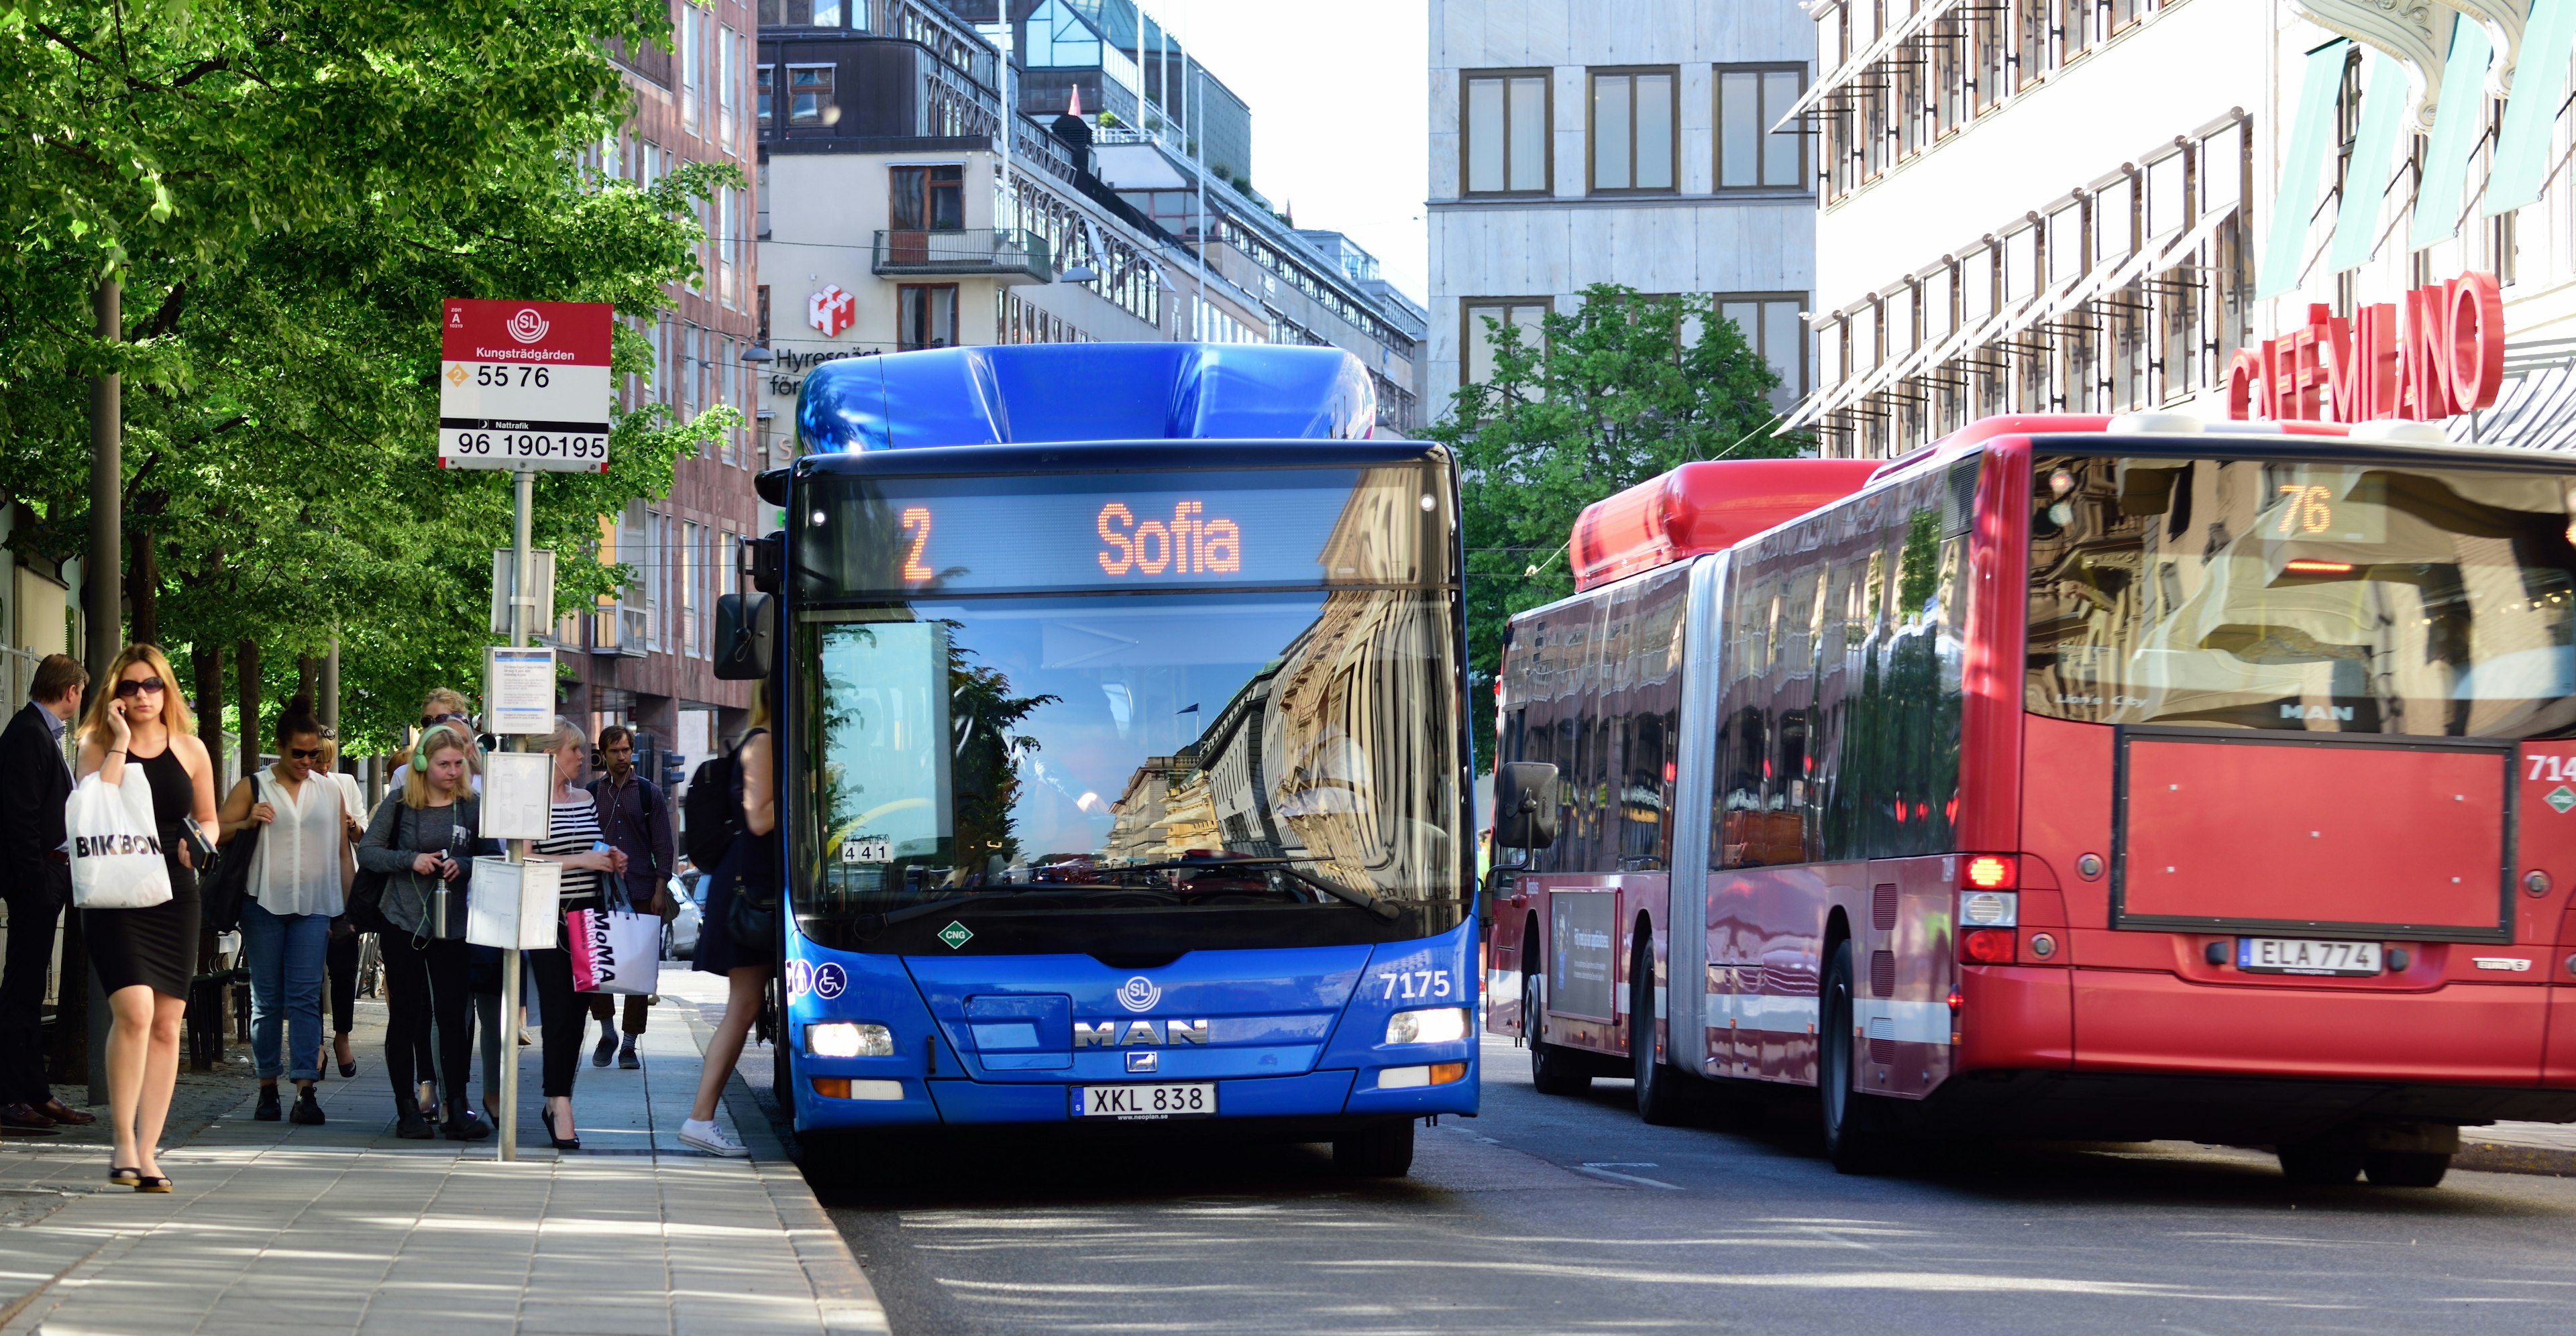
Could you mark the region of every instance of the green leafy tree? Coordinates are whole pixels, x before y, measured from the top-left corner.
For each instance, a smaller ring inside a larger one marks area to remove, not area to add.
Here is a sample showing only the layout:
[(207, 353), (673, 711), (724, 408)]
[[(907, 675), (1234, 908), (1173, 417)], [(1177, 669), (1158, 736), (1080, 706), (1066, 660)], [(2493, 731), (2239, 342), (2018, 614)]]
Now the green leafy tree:
[[(125, 375), (126, 486), (134, 627), (175, 646), (260, 642), (273, 684), (292, 682), (294, 659), (342, 636), (346, 730), (357, 745), (384, 740), (433, 684), (470, 684), (480, 669), (491, 548), (508, 542), (511, 505), (507, 475), (435, 469), (439, 301), (452, 296), (601, 301), (638, 320), (662, 309), (666, 283), (696, 280), (699, 204), (740, 173), (709, 165), (680, 169), (648, 189), (598, 178), (582, 159), (627, 116), (630, 100), (608, 50), (669, 39), (660, 9), (601, 0), (298, 7), (248, 0), (0, 0), (0, 195), (13, 222), (0, 237), (0, 486), (38, 516), (12, 542), (63, 556), (86, 543), (87, 376), (111, 368)], [(560, 555), (559, 604), (607, 591), (620, 573), (590, 560), (598, 516), (669, 488), (673, 456), (737, 422), (729, 408), (684, 424), (650, 406), (614, 415), (609, 473), (540, 478), (535, 539)], [(123, 341), (99, 339), (89, 309), (95, 284), (112, 275), (125, 286)], [(620, 376), (650, 374), (646, 340), (621, 326), (613, 355)]]
[(1583, 507), (1688, 461), (1791, 456), (1810, 448), (1803, 438), (1773, 436), (1780, 417), (1768, 397), (1779, 381), (1732, 321), (1721, 317), (1709, 296), (1647, 296), (1619, 285), (1588, 287), (1575, 312), (1546, 314), (1535, 342), (1515, 326), (1488, 319), (1477, 333), (1493, 350), (1492, 378), (1458, 387), (1442, 420), (1426, 434), (1456, 450), (1462, 467), (1466, 581), (1474, 726), (1479, 756), (1491, 759), (1493, 718), (1489, 708), (1504, 624), (1512, 614), (1567, 596), (1574, 586), (1564, 550)]

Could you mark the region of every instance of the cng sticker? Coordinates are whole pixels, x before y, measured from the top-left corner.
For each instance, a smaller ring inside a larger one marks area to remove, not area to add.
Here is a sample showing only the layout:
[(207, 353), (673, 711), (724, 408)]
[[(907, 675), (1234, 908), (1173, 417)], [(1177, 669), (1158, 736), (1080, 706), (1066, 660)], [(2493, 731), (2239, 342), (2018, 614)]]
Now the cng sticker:
[(2563, 784), (2544, 796), (2544, 801), (2558, 813), (2565, 814), (2572, 808), (2576, 808), (2576, 791)]
[(785, 983), (790, 999), (800, 997), (812, 990), (813, 984), (812, 968), (808, 962), (801, 958), (788, 961), (785, 972)]
[(973, 935), (961, 922), (953, 921), (938, 932), (937, 938), (954, 950), (962, 948)]

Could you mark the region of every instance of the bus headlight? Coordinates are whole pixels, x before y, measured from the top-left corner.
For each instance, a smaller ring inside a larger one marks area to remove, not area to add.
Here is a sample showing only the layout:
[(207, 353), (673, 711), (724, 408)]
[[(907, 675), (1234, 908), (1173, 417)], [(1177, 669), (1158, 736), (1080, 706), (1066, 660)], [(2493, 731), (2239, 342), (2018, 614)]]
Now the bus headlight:
[(1463, 1008), (1438, 1008), (1398, 1012), (1390, 1017), (1384, 1042), (1390, 1044), (1439, 1043), (1463, 1040), (1469, 1032), (1468, 1011)]
[(889, 1027), (875, 1023), (834, 1022), (810, 1024), (805, 1027), (807, 1054), (818, 1057), (841, 1058), (894, 1056), (895, 1048)]

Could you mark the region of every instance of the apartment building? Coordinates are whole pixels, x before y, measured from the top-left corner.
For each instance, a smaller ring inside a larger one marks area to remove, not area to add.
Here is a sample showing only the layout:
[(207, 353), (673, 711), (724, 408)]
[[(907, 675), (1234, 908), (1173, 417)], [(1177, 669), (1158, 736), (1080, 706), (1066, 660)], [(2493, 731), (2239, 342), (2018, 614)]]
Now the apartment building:
[(1615, 283), (1648, 293), (1712, 294), (1781, 378), (1778, 403), (1794, 407), (1811, 382), (1803, 320), (1815, 288), (1814, 191), (1807, 142), (1797, 127), (1773, 129), (1807, 90), (1815, 59), (1815, 27), (1794, 0), (1757, 0), (1727, 5), (1617, 6), (1614, 15), (1578, 0), (1430, 0), (1430, 345), (1427, 401), (1435, 417), (1458, 385), (1491, 375), (1490, 325), (1500, 323), (1535, 330), (1544, 312), (1568, 309), (1592, 283)]
[(559, 607), (554, 642), (573, 679), (565, 688), (566, 711), (596, 730), (614, 722), (639, 729), (638, 763), (660, 778), (683, 772), (745, 726), (750, 699), (745, 683), (716, 681), (712, 673), (714, 599), (735, 588), (738, 545), (766, 528), (752, 477), (772, 461), (758, 422), (758, 254), (750, 236), (756, 204), (756, 13), (747, 0), (666, 0), (673, 20), (672, 46), (611, 51), (634, 95), (634, 114), (612, 144), (602, 144), (597, 169), (647, 186), (686, 162), (716, 162), (739, 168), (746, 187), (724, 190), (702, 210), (701, 282), (672, 286), (670, 311), (643, 331), (655, 350), (651, 377), (629, 377), (618, 390), (628, 410), (658, 402), (684, 421), (720, 405), (737, 409), (744, 422), (676, 463), (669, 495), (636, 503), (601, 524), (600, 559), (630, 567), (635, 577), (618, 596), (589, 607)]
[(2441, 416), (2454, 438), (2562, 447), (2576, 439), (2563, 405), (2576, 390), (2576, 188), (2563, 170), (2572, 24), (2514, 3), (2387, 7), (2364, 0), (2169, 0), (1838, 3), (1813, 11), (1826, 69), (1795, 111), (1822, 143), (1817, 388), (1792, 421), (1835, 455), (1882, 456), (1918, 446), (1976, 417), (2008, 412), (2178, 410), (2216, 418), (2258, 410), (2263, 345), (2401, 304), (2429, 286), (2483, 274), (2500, 290), (2504, 372), (2480, 402)]
[[(1378, 377), (1381, 420), (1390, 431), (1410, 430), (1419, 393), (1419, 309), (1357, 281), (1270, 210), (1251, 188), (1249, 111), (1132, 2), (1093, 0), (804, 0), (765, 8), (757, 68), (763, 340), (776, 356), (762, 387), (764, 411), (784, 442), (804, 372), (821, 361), (921, 348), (1037, 341), (1273, 341), (1330, 344), (1357, 352)], [(1234, 159), (1221, 164), (1200, 157), (1218, 143)], [(1186, 132), (1193, 111), (1206, 134)]]

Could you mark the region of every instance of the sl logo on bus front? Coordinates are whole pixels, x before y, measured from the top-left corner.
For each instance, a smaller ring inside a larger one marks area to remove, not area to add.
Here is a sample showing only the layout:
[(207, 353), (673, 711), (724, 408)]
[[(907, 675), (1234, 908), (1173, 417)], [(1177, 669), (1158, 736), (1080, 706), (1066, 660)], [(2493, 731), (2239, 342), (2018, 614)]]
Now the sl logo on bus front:
[(1103, 505), (1096, 518), (1096, 528), (1103, 547), (1095, 556), (1107, 575), (1233, 573), (1241, 571), (1242, 534), (1238, 525), (1228, 518), (1199, 519), (1204, 503), (1185, 499), (1176, 503), (1171, 520), (1147, 519), (1140, 522), (1126, 503), (1113, 501)]

